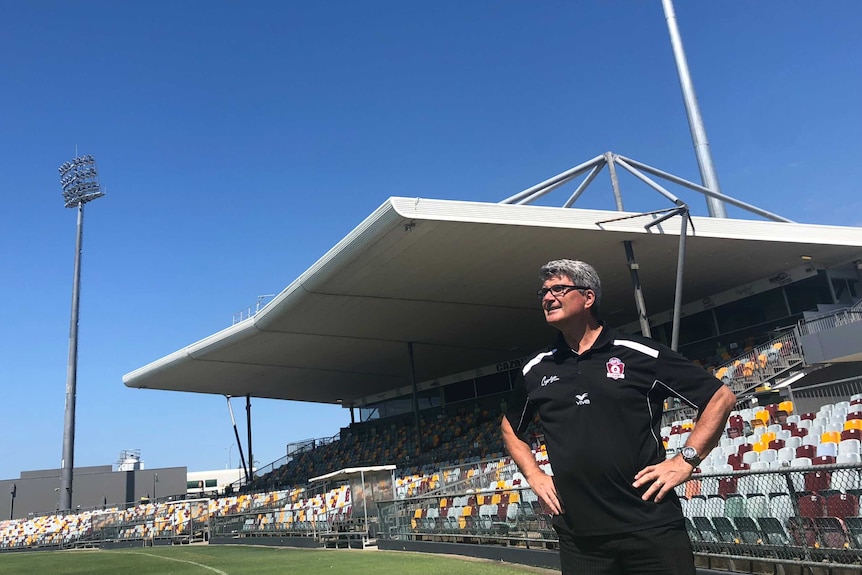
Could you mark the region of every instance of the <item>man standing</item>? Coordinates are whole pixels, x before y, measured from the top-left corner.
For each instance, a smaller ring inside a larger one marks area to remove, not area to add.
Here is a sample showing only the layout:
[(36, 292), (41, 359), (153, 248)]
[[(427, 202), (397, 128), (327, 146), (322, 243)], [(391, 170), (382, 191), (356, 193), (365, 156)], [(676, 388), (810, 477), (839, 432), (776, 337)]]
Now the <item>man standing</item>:
[[(719, 439), (736, 398), (732, 391), (705, 370), (651, 339), (618, 333), (598, 319), (602, 285), (595, 269), (582, 261), (556, 260), (541, 267), (542, 286), (538, 293), (546, 321), (560, 332), (555, 345), (526, 363), (501, 426), (504, 444), (535, 493), (554, 515), (553, 525), (559, 537), (563, 574), (634, 574), (693, 575), (695, 571), (691, 544), (685, 529), (680, 503), (673, 489), (685, 481)], [(660, 430), (663, 401), (671, 396), (699, 409), (699, 417), (683, 451), (666, 460)], [(542, 422), (553, 477), (542, 472), (535, 460), (524, 431), (536, 412)]]

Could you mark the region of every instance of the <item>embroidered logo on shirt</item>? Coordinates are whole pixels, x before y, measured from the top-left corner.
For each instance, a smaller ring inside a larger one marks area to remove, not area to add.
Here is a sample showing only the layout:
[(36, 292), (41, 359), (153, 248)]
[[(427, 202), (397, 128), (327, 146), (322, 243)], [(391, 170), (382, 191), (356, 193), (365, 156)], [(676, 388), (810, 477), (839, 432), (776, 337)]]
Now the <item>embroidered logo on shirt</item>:
[(560, 380), (559, 376), (554, 375), (550, 375), (552, 376), (543, 376), (541, 380), (540, 385), (543, 387)]
[(606, 363), (607, 369), (607, 377), (616, 380), (623, 379), (625, 376), (624, 369), (625, 371), (625, 365), (619, 358), (613, 357)]
[(589, 398), (588, 397), (588, 391), (587, 393), (579, 394), (575, 394), (576, 404), (579, 405), (588, 405), (591, 403)]

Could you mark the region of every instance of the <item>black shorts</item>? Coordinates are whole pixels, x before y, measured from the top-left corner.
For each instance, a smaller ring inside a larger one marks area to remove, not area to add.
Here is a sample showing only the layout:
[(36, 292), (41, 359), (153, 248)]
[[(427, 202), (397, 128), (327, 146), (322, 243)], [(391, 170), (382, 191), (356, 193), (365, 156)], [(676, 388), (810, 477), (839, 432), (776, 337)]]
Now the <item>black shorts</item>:
[(621, 534), (594, 536), (574, 536), (562, 521), (554, 521), (554, 527), (558, 534), (560, 542), (560, 556), (563, 575), (696, 575), (691, 543), (683, 523)]

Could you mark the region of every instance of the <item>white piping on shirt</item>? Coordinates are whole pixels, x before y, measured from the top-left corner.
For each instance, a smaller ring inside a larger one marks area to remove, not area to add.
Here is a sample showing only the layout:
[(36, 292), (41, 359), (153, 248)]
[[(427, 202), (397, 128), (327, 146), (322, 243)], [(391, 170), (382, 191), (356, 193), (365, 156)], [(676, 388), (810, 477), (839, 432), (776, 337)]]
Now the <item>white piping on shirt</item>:
[(659, 354), (659, 350), (653, 348), (641, 343), (628, 340), (623, 340), (617, 339), (612, 343), (615, 345), (627, 347), (636, 351), (638, 351), (653, 358), (657, 358)]

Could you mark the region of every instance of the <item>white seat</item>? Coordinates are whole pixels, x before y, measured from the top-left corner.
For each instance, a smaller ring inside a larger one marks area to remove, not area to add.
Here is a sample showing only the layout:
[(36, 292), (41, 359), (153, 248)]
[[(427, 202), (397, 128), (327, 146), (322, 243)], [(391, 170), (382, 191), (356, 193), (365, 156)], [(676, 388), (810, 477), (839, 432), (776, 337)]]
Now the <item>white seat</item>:
[(837, 456), (838, 448), (838, 444), (830, 442), (818, 444), (816, 450), (816, 452), (818, 457), (825, 456), (830, 456), (834, 457)]
[(831, 422), (826, 425), (824, 429), (825, 432), (834, 431), (838, 432), (842, 432), (844, 427), (844, 422), (843, 421), (839, 422)]
[(778, 452), (774, 449), (767, 449), (761, 452), (760, 452), (758, 460), (767, 463), (778, 459)]
[(839, 453), (836, 459), (836, 464), (849, 463), (858, 463), (862, 462), (862, 454), (858, 453)]
[(783, 430), (782, 426), (779, 424), (771, 424), (767, 426), (767, 431), (770, 432), (777, 433)]
[(749, 439), (745, 436), (738, 436), (740, 437), (733, 438), (733, 445), (737, 448), (739, 445), (746, 444), (748, 440)]
[(862, 453), (862, 445), (860, 445), (860, 440), (856, 439), (849, 439), (843, 440), (838, 444), (838, 455), (849, 453)]
[(784, 523), (791, 517), (795, 515), (792, 502), (790, 496), (786, 494), (772, 496), (770, 499), (770, 515), (780, 520)]
[(820, 434), (812, 434), (810, 433), (802, 438), (802, 445), (811, 445), (815, 446), (819, 445), (820, 441)]
[(786, 442), (792, 435), (791, 431), (782, 429), (777, 432), (776, 433), (776, 439), (778, 439), (782, 440)]
[(705, 516), (706, 510), (705, 512), (706, 504), (706, 498), (702, 496), (695, 496), (688, 500), (687, 509), (687, 516), (691, 517), (698, 516)]
[(707, 497), (705, 507), (706, 517), (721, 517), (725, 515), (725, 502), (724, 498), (718, 495), (716, 495)]
[(794, 415), (789, 415), (786, 420), (787, 423), (796, 423), (798, 428), (798, 424), (801, 420), (801, 416), (797, 414), (792, 414)]
[(795, 457), (795, 448), (786, 446), (778, 450), (777, 455), (777, 459), (783, 461), (790, 463)]
[(748, 495), (762, 492), (758, 479), (765, 477), (763, 476), (757, 476), (748, 475), (739, 477), (737, 485), (737, 492), (744, 495)]
[(812, 467), (812, 462), (811, 458), (803, 457), (793, 458), (790, 463), (790, 467), (796, 468), (807, 467)]
[(777, 459), (777, 460), (769, 462), (769, 465), (770, 469), (780, 469), (784, 467), (789, 467), (790, 462), (785, 460)]
[(718, 493), (719, 479), (716, 477), (706, 477), (701, 480), (701, 492), (704, 496), (717, 495)]
[(752, 451), (748, 451), (743, 454), (742, 458), (742, 462), (749, 465), (760, 460), (758, 452)]
[(802, 445), (802, 437), (796, 436), (792, 436), (785, 440), (785, 447), (790, 447), (794, 449)]
[(833, 489), (838, 489), (844, 492), (859, 489), (860, 485), (860, 475), (857, 469), (840, 469), (832, 472), (830, 484)]
[(801, 420), (797, 422), (797, 428), (803, 428), (808, 429), (813, 425), (813, 421), (809, 419), (804, 419), (806, 420)]
[(756, 495), (752, 495), (748, 497), (747, 508), (750, 515), (758, 518), (771, 516), (771, 513), (769, 501), (767, 494), (760, 494)]

